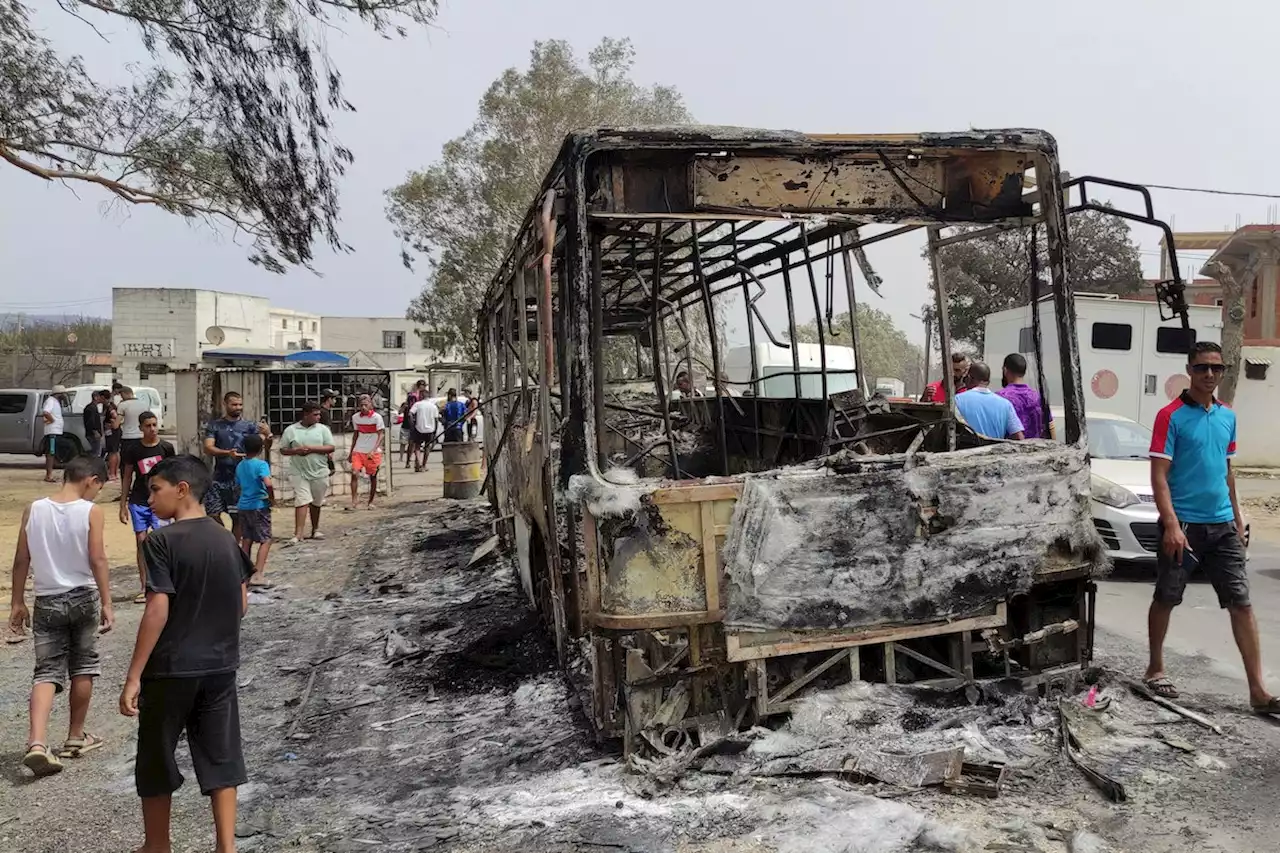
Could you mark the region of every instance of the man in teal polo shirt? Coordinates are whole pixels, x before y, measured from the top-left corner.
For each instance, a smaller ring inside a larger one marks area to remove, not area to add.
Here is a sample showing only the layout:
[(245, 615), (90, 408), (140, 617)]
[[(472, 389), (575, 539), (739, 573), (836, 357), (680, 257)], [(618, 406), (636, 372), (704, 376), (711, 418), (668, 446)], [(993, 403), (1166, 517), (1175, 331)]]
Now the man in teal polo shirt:
[(1194, 344), (1189, 354), (1190, 387), (1156, 415), (1150, 452), (1153, 490), (1159, 514), (1162, 541), (1157, 560), (1157, 579), (1149, 616), (1150, 660), (1144, 680), (1149, 689), (1165, 698), (1176, 698), (1179, 693), (1164, 671), (1163, 646), (1173, 608), (1181, 603), (1189, 573), (1198, 565), (1213, 585), (1221, 607), (1228, 610), (1234, 636), (1244, 664), (1252, 708), (1259, 713), (1280, 714), (1280, 701), (1270, 694), (1263, 683), (1261, 657), (1257, 625), (1250, 602), (1246, 570), (1245, 529), (1237, 497), (1230, 460), (1236, 453), (1236, 414), (1215, 399), (1215, 391), (1226, 370), (1219, 344), (1204, 341)]

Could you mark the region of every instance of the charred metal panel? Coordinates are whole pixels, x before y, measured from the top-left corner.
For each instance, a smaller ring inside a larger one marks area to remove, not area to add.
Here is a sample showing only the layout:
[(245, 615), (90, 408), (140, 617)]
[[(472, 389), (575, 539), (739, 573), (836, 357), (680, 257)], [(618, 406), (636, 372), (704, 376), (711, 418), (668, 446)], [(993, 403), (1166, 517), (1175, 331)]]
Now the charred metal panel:
[(962, 617), (1032, 588), (1038, 569), (1048, 558), (1068, 558), (1101, 571), (1106, 561), (1090, 517), (1088, 463), (1083, 449), (1005, 444), (954, 453), (924, 455), (916, 468), (886, 463), (830, 462), (827, 468), (748, 476), (722, 556), (728, 576), (726, 627), (749, 630), (858, 628), (877, 625), (919, 623)]
[[(694, 159), (691, 166), (695, 208), (701, 209), (745, 209), (765, 211), (867, 213), (919, 211), (921, 205), (904, 191), (899, 182), (878, 159), (868, 159), (866, 155), (842, 156), (821, 155), (787, 157), (745, 156)], [(945, 169), (941, 161), (916, 163), (909, 171), (916, 196), (930, 208), (942, 208)]]

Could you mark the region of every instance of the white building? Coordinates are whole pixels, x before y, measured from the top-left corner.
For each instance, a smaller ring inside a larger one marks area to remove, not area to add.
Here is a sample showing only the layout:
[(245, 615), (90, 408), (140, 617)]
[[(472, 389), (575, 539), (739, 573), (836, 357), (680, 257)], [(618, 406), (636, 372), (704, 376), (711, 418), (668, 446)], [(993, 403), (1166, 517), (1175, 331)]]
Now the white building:
[(271, 348), (279, 350), (307, 350), (322, 349), (321, 340), (321, 317), (317, 314), (272, 306), (269, 312), (271, 335)]
[(441, 344), (432, 340), (419, 325), (403, 317), (345, 317), (324, 316), (319, 326), (323, 329), (325, 349), (350, 357), (350, 367), (402, 371), (424, 370), (427, 365), (442, 361), (456, 361), (460, 359)]
[(270, 328), (271, 306), (266, 298), (196, 289), (159, 287), (155, 288), (114, 288), (112, 310), (112, 352), (118, 377), (124, 384), (155, 387), (161, 394), (167, 410), (174, 405), (174, 387), (170, 371), (193, 368), (201, 362), (203, 350), (221, 347), (271, 348), (273, 344)]

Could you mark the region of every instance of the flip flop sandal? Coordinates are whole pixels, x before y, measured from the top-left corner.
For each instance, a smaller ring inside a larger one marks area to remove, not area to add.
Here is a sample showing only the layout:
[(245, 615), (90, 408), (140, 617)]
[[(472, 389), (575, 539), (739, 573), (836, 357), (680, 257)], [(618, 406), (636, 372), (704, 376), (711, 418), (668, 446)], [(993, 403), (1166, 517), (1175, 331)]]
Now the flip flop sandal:
[(146, 593), (142, 592), (135, 596), (133, 600), (133, 604), (146, 604)]
[(63, 769), (63, 765), (55, 756), (51, 755), (44, 744), (34, 743), (29, 746), (22, 763), (37, 777), (44, 777), (56, 774)]
[(31, 637), (25, 633), (16, 633), (10, 632), (4, 638), (5, 644), (14, 645), (27, 641)]
[(1267, 704), (1255, 705), (1251, 705), (1252, 710), (1255, 714), (1264, 715), (1280, 715), (1280, 697), (1272, 697)]
[(1165, 699), (1175, 699), (1179, 698), (1180, 694), (1173, 682), (1167, 676), (1162, 676), (1158, 678), (1144, 680), (1144, 685), (1155, 695)]
[(247, 585), (250, 590), (268, 590), (274, 587), (274, 583), (267, 581), (263, 581), (261, 582), (249, 582)]
[(106, 741), (85, 731), (83, 738), (68, 738), (64, 743), (62, 748), (58, 753), (58, 758), (79, 758), (104, 746)]

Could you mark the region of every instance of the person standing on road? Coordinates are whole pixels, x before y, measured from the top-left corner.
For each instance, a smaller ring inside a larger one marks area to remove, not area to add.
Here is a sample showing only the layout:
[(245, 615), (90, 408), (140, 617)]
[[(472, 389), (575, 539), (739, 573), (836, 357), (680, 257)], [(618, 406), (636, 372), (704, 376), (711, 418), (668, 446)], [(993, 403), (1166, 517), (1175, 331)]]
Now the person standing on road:
[(103, 456), (104, 436), (104, 426), (102, 414), (102, 400), (105, 392), (99, 391), (94, 391), (91, 396), (91, 400), (82, 411), (82, 419), (85, 436), (88, 443), (88, 455), (98, 458)]
[[(322, 389), (320, 404), (321, 408), (320, 417), (320, 423), (327, 427), (332, 431), (333, 427), (332, 418), (332, 411), (338, 400), (338, 392), (332, 389)], [(327, 459), (329, 474), (334, 474), (336, 470), (332, 457)]]
[(204, 504), (207, 515), (221, 523), (221, 515), (225, 512), (230, 516), (232, 533), (238, 538), (237, 511), (238, 499), (235, 474), (237, 465), (244, 457), (244, 439), (250, 435), (262, 435), (269, 455), (270, 441), (270, 429), (264, 424), (256, 424), (243, 418), (243, 397), (233, 390), (223, 396), (224, 416), (208, 423), (204, 443), (204, 454), (215, 459), (212, 481), (204, 496)]
[[(235, 470), (239, 495), (238, 504), (240, 527), (240, 544), (246, 556), (254, 559), (254, 574), (249, 583), (249, 587), (265, 587), (270, 586), (265, 579), (265, 570), (272, 539), (272, 510), (276, 504), (269, 463), (262, 458), (265, 444), (261, 436), (251, 435), (244, 438), (245, 458)], [(250, 552), (254, 544), (259, 545), (255, 559)]]
[[(958, 395), (968, 390), (967, 378), (971, 364), (969, 359), (965, 354), (958, 352), (953, 352), (950, 357), (953, 380), (956, 394)], [(947, 403), (945, 381), (940, 379), (927, 384), (921, 397), (921, 402)]]
[[(426, 469), (430, 451), (430, 442), (434, 439), (440, 414), (436, 399), (423, 398), (415, 402), (409, 411), (408, 417), (413, 435), (411, 443), (411, 453), (414, 458), (416, 472)], [(421, 449), (421, 460), (417, 455)]]
[(122, 494), (119, 515), (120, 524), (130, 523), (136, 539), (136, 557), (140, 580), (140, 591), (133, 601), (137, 604), (145, 604), (146, 570), (143, 555), (143, 547), (150, 533), (164, 524), (149, 506), (148, 478), (150, 473), (159, 462), (176, 454), (173, 445), (159, 439), (157, 416), (148, 410), (139, 417), (143, 437), (135, 443), (130, 443), (122, 452)]
[(357, 436), (352, 444), (348, 459), (351, 470), (351, 510), (357, 509), (360, 475), (361, 470), (370, 478), (368, 508), (373, 509), (377, 492), (377, 479), (383, 455), (383, 447), (386, 432), (384, 419), (380, 413), (374, 410), (372, 398), (366, 393), (358, 398), (359, 411), (350, 419)]
[(159, 517), (171, 522), (146, 541), (147, 599), (119, 702), (120, 713), (138, 719), (134, 785), (141, 801), (145, 839), (141, 851), (169, 851), (172, 796), (184, 781), (174, 754), (185, 733), (199, 789), (211, 805), (218, 853), (234, 852), (238, 787), (247, 781), (239, 716), (237, 688), (241, 623), (248, 606), (247, 583), (254, 569), (234, 538), (219, 524), (206, 516), (201, 502), (211, 476), (201, 460), (186, 454), (162, 461), (151, 473), (151, 506)]
[(305, 524), (309, 511), (311, 523), (311, 539), (321, 540), (325, 538), (319, 529), (321, 511), (328, 488), (328, 457), (335, 452), (332, 430), (320, 423), (320, 405), (309, 401), (302, 408), (299, 421), (286, 428), (282, 437), (281, 454), (289, 458), (291, 484), (294, 492), (295, 514), (295, 531), (293, 537), (285, 546), (297, 545), (304, 537)]
[(145, 401), (135, 398), (132, 387), (122, 385), (119, 389), (121, 400), (117, 408), (121, 433), (121, 452), (126, 447), (141, 440), (142, 434), (139, 418), (142, 413), (149, 410), (149, 406)]
[[(15, 634), (22, 634), (29, 623), (34, 627), (35, 667), (30, 702), (29, 736), (22, 763), (37, 776), (53, 775), (63, 769), (59, 758), (79, 757), (104, 745), (102, 739), (86, 732), (85, 725), (95, 680), (101, 673), (96, 634), (110, 631), (114, 623), (102, 509), (92, 503), (106, 481), (106, 466), (100, 458), (84, 456), (71, 460), (64, 469), (62, 488), (52, 496), (34, 502), (23, 512), (13, 564), (10, 627)], [(66, 741), (55, 757), (48, 745), (47, 729), (55, 695), (70, 688), (70, 722)], [(33, 576), (35, 591), (34, 620), (24, 602), (28, 575)]]
[(1268, 692), (1264, 684), (1257, 623), (1250, 602), (1246, 566), (1245, 531), (1230, 460), (1236, 453), (1236, 414), (1217, 400), (1214, 393), (1227, 369), (1219, 344), (1201, 340), (1190, 348), (1188, 368), (1190, 387), (1156, 415), (1150, 452), (1152, 485), (1159, 516), (1161, 547), (1157, 557), (1157, 578), (1148, 620), (1151, 659), (1143, 680), (1150, 691), (1164, 698), (1177, 698), (1178, 691), (1164, 669), (1163, 648), (1173, 609), (1181, 603), (1189, 573), (1198, 565), (1213, 585), (1221, 608), (1227, 610), (1247, 678), (1251, 708), (1257, 713), (1280, 714), (1280, 701)]
[(464, 438), (464, 420), (467, 412), (466, 403), (458, 399), (456, 389), (450, 388), (447, 393), (447, 400), (444, 410), (445, 442), (462, 442)]
[(1025, 436), (1024, 429), (1012, 403), (990, 391), (990, 368), (982, 362), (972, 362), (968, 374), (968, 392), (962, 396), (957, 395), (956, 409), (961, 418), (978, 434), (991, 438), (1022, 440)]
[(45, 483), (56, 483), (53, 473), (56, 461), (57, 447), (64, 433), (63, 398), (66, 389), (61, 385), (55, 385), (42, 406), (43, 433), (42, 452), (45, 457)]
[(1024, 378), (1027, 371), (1027, 363), (1025, 357), (1020, 354), (1014, 353), (1006, 356), (1002, 366), (1003, 386), (996, 394), (1012, 403), (1022, 425), (1025, 438), (1051, 438), (1053, 433), (1052, 413), (1048, 413), (1048, 421), (1045, 420), (1046, 411), (1040, 393), (1035, 389), (1025, 384)]
[(104, 431), (104, 452), (107, 463), (109, 480), (115, 481), (119, 476), (121, 441), (120, 421), (116, 404), (110, 392), (103, 391), (100, 407)]

